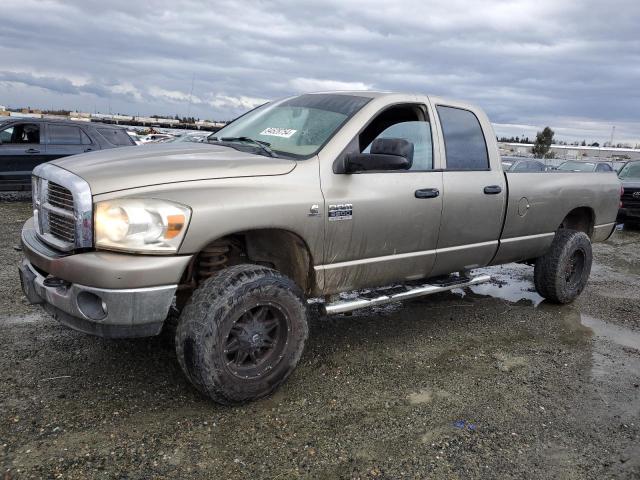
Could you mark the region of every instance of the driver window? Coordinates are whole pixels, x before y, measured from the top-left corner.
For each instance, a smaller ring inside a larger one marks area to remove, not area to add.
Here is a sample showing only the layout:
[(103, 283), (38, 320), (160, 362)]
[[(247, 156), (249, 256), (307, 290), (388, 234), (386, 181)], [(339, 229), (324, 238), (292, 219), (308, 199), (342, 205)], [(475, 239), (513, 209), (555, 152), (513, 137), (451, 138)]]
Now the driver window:
[(369, 153), (373, 141), (378, 138), (402, 138), (414, 144), (414, 153), (411, 171), (433, 170), (433, 154), (431, 128), (426, 112), (426, 108), (421, 105), (409, 104), (393, 106), (381, 113), (363, 130), (358, 139), (360, 153)]
[(2, 143), (19, 144), (40, 144), (40, 132), (39, 125), (35, 124), (17, 124), (0, 131), (0, 139)]

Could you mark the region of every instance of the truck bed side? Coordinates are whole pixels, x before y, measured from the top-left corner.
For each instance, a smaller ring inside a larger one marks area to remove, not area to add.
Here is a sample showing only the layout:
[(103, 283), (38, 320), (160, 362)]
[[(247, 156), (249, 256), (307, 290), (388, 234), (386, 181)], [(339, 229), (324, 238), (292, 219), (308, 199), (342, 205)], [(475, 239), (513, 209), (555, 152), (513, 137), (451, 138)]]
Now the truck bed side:
[(585, 228), (593, 241), (602, 241), (609, 237), (614, 228), (619, 203), (620, 183), (616, 175), (612, 173), (542, 172), (506, 172), (505, 176), (508, 184), (508, 201), (504, 226), (500, 241), (500, 246), (492, 264), (498, 264), (535, 258), (545, 253), (551, 244), (556, 231), (571, 212), (576, 212), (589, 219)]

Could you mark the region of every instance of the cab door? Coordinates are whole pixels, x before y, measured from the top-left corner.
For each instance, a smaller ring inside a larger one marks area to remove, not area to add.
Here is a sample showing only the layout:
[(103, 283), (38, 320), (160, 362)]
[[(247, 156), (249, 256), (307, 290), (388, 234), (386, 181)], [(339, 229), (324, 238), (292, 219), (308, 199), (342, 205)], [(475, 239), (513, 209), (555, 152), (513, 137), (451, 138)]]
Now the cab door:
[(500, 161), (493, 131), (487, 118), (483, 113), (454, 105), (435, 102), (434, 109), (437, 116), (442, 148), (441, 153), (445, 162), (443, 173), (443, 205), (439, 237), (437, 245), (437, 257), (432, 275), (440, 275), (488, 265), (497, 252), (505, 215), (507, 188), (505, 177), (500, 167)]
[(324, 277), (325, 294), (427, 277), (433, 268), (442, 206), (442, 172), (435, 171), (430, 111), (425, 104), (410, 103), (388, 106), (372, 119), (349, 144), (342, 155), (352, 152), (367, 153), (376, 138), (401, 138), (413, 143), (414, 151), (411, 169), (399, 171), (370, 171), (351, 174), (337, 173), (331, 168), (332, 160), (321, 161), (321, 183), (326, 206), (325, 219), (325, 241), (324, 264), (318, 267)]

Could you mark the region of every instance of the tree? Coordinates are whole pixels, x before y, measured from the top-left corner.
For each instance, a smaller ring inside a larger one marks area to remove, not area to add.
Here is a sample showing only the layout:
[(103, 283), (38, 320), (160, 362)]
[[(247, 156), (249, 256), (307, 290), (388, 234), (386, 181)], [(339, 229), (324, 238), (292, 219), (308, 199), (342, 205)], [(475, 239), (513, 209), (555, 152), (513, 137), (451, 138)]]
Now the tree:
[(532, 152), (536, 158), (544, 158), (547, 156), (553, 141), (554, 132), (547, 125), (542, 132), (537, 132), (535, 142), (533, 147)]

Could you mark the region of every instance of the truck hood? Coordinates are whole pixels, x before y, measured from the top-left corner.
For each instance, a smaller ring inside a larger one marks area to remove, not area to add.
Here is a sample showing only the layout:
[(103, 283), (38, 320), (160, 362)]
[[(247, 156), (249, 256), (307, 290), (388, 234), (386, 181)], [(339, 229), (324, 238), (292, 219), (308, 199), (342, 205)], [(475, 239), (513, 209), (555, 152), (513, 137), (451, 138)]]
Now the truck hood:
[(621, 179), (623, 188), (636, 188), (640, 189), (640, 180), (636, 179), (630, 180)]
[(296, 161), (242, 152), (229, 147), (207, 144), (182, 144), (157, 144), (117, 148), (57, 159), (50, 162), (81, 177), (88, 182), (94, 195), (120, 190), (153, 185), (199, 180), (238, 177), (284, 175), (295, 169)]

